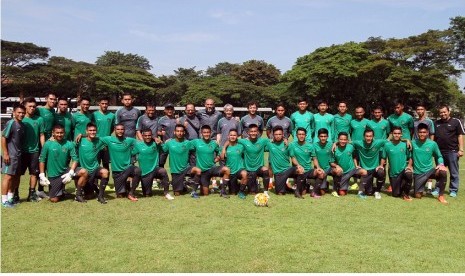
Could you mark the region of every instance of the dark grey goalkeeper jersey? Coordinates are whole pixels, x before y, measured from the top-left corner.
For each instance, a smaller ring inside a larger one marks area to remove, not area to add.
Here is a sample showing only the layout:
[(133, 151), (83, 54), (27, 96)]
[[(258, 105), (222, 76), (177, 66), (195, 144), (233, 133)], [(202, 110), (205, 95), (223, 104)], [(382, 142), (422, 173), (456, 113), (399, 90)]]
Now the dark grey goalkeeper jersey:
[(210, 137), (215, 137), (216, 139), (218, 121), (223, 117), (222, 113), (216, 110), (213, 111), (213, 113), (208, 113), (204, 110), (200, 110), (196, 115), (199, 119), (200, 123), (200, 126), (206, 125), (210, 125), (212, 132), (212, 136)]
[(138, 119), (141, 114), (140, 110), (134, 107), (129, 108), (128, 110), (126, 107), (122, 107), (116, 111), (115, 116), (115, 123), (118, 124), (123, 124), (125, 128), (125, 131), (124, 136), (127, 137), (135, 138), (136, 136), (136, 124)]

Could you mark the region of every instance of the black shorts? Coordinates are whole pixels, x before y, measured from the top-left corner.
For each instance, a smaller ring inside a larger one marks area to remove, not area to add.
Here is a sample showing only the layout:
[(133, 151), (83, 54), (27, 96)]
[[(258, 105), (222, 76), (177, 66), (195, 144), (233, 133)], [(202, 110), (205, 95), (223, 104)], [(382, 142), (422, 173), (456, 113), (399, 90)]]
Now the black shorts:
[(59, 197), (63, 195), (64, 183), (63, 185), (61, 176), (57, 176), (57, 177), (48, 178), (50, 182), (49, 189), (49, 197), (52, 198)]
[(437, 169), (433, 168), (432, 169), (425, 173), (421, 174), (414, 174), (414, 191), (415, 193), (422, 192), (424, 191), (425, 185), (429, 178), (430, 179), (436, 179), (436, 174), (435, 176), (436, 170)]
[(339, 189), (342, 190), (348, 190), (349, 188), (349, 182), (350, 178), (356, 176), (360, 176), (360, 172), (361, 168), (359, 169), (356, 168), (342, 175), (341, 180), (339, 185)]
[[(104, 169), (103, 167), (99, 167), (93, 171), (88, 173), (88, 177), (86, 185), (89, 184), (93, 184), (96, 178), (97, 179), (101, 179), (100, 173), (102, 169)], [(76, 170), (76, 172), (79, 172), (79, 170)]]
[(296, 169), (297, 168), (293, 166), (284, 171), (279, 173), (274, 173), (275, 183), (275, 192), (278, 193), (286, 193), (286, 183), (288, 178), (292, 176), (295, 176)]
[(21, 155), (21, 175), (24, 175), (27, 169), (29, 170), (29, 174), (32, 175), (38, 176), (39, 174), (39, 158), (40, 154), (39, 152), (31, 153), (27, 153), (23, 152)]
[(208, 187), (210, 183), (210, 179), (213, 177), (222, 176), (221, 171), (223, 167), (224, 166), (214, 166), (208, 170), (201, 173), (200, 184), (204, 187)]
[(190, 174), (193, 167), (192, 166), (188, 166), (183, 172), (179, 173), (173, 173), (171, 174), (172, 178), (172, 182), (173, 192), (179, 192), (183, 191), (184, 187), (184, 183), (186, 175)]
[(239, 185), (238, 180), (242, 179), (242, 177), (241, 172), (246, 170), (239, 170), (239, 171), (235, 173), (230, 175), (229, 190), (230, 193), (232, 194), (236, 194), (239, 190)]
[[(154, 179), (157, 178), (157, 179), (161, 179), (165, 176), (167, 175), (166, 171), (165, 169), (160, 167), (156, 167), (153, 171), (141, 177), (141, 182), (144, 187), (151, 187)], [(164, 173), (160, 171), (164, 169)]]
[(110, 158), (108, 149), (103, 149), (101, 150), (100, 150), (97, 156), (97, 159), (100, 165), (100, 162), (104, 168), (109, 169)]
[(133, 177), (135, 176), (135, 172), (136, 166), (130, 165), (126, 170), (119, 172), (112, 172), (113, 178), (114, 180), (115, 190), (117, 194), (121, 194), (126, 192), (126, 184), (127, 180), (129, 177)]
[(21, 159), (20, 157), (16, 157), (14, 158), (10, 157), (10, 164), (8, 164), (8, 165), (3, 162), (3, 157), (2, 160), (2, 168), (1, 172), (4, 174), (12, 175), (13, 176), (17, 176), (21, 175)]

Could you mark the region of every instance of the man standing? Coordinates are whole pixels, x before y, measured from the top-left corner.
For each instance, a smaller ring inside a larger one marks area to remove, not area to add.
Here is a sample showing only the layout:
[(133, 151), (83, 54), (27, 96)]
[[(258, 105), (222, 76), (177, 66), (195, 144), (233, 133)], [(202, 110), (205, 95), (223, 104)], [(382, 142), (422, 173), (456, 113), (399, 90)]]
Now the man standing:
[(411, 139), (413, 132), (414, 124), (413, 117), (410, 115), (404, 112), (404, 105), (401, 101), (397, 100), (394, 104), (394, 114), (392, 114), (386, 119), (389, 121), (391, 129), (393, 128), (391, 127), (397, 126), (401, 127), (402, 131), (402, 138), (405, 139), (411, 140)]
[(351, 120), (350, 125), (351, 140), (354, 141), (363, 141), (364, 139), (364, 132), (368, 123), (368, 119), (364, 118), (365, 112), (364, 108), (358, 105), (355, 109), (355, 119)]
[[(158, 121), (158, 132), (161, 136), (163, 141), (166, 141), (175, 137), (175, 128), (177, 124), (177, 121), (174, 115), (174, 105), (171, 103), (166, 103), (164, 107), (165, 107), (164, 112), (165, 115), (161, 117)], [(159, 161), (159, 167), (164, 167), (165, 164), (167, 159), (168, 153), (166, 152), (160, 152)]]
[(86, 130), (86, 137), (82, 139), (80, 138), (78, 143), (79, 159), (79, 163), (81, 167), (87, 170), (88, 174), (87, 183), (86, 181), (85, 187), (93, 193), (93, 187), (95, 179), (101, 179), (100, 184), (98, 190), (98, 195), (97, 200), (102, 204), (106, 204), (107, 202), (104, 197), (105, 188), (108, 183), (109, 179), (109, 173), (108, 169), (99, 166), (98, 157), (99, 152), (105, 147), (105, 145), (101, 138), (97, 136), (97, 130), (96, 125), (92, 123), (88, 123)]
[[(101, 137), (110, 136), (114, 129), (115, 125), (115, 114), (108, 110), (109, 102), (109, 98), (105, 96), (99, 99), (99, 109), (93, 112), (93, 117), (94, 123), (97, 128), (97, 137)], [(105, 147), (105, 149), (100, 150), (98, 157), (98, 162), (101, 162), (103, 167), (109, 170), (109, 162), (110, 160), (108, 151)]]
[(368, 127), (374, 131), (374, 139), (387, 139), (389, 136), (391, 131), (389, 122), (385, 119), (383, 117), (383, 110), (381, 106), (377, 106), (372, 110), (373, 119), (369, 121), (367, 127)]
[(132, 166), (131, 150), (137, 140), (133, 138), (124, 136), (125, 134), (125, 128), (123, 124), (116, 124), (115, 129), (115, 136), (108, 136), (100, 138), (108, 148), (110, 156), (111, 165), (111, 169), (114, 181), (115, 189), (118, 198), (125, 197), (128, 189), (126, 182), (130, 176), (132, 179), (127, 197), (130, 200), (134, 202), (138, 200), (134, 193), (140, 180), (141, 174), (141, 169), (133, 165)]
[(63, 126), (65, 130), (65, 140), (72, 141), (73, 141), (74, 136), (73, 135), (73, 131), (75, 127), (75, 125), (74, 120), (72, 115), (68, 110), (68, 101), (66, 97), (59, 97), (58, 100), (58, 106), (57, 111), (54, 115), (54, 124), (59, 124)]
[(261, 137), (263, 130), (264, 126), (264, 122), (263, 118), (259, 115), (257, 114), (258, 106), (257, 102), (253, 101), (252, 101), (247, 104), (248, 114), (241, 118), (241, 120), (242, 138), (247, 138), (248, 136), (248, 130), (251, 124), (252, 125), (256, 125), (258, 128), (260, 138)]
[(133, 155), (138, 155), (138, 160), (141, 171), (142, 192), (144, 196), (151, 197), (153, 194), (152, 189), (152, 185), (154, 178), (161, 179), (161, 184), (164, 190), (164, 197), (169, 200), (175, 199), (169, 193), (169, 186), (168, 177), (166, 169), (158, 166), (159, 152), (162, 150), (161, 145), (161, 140), (157, 136), (154, 140), (151, 128), (146, 128), (138, 131), (142, 134), (143, 141), (138, 141), (135, 145), (132, 152)]
[[(22, 105), (18, 105), (13, 107), (13, 118), (7, 122), (3, 131), (2, 132), (1, 142), (2, 152), (2, 174), (3, 174), (1, 187), (2, 197), (2, 203), (3, 207), (9, 208), (14, 206), (14, 192), (19, 187), (21, 172), (21, 147), (25, 132), (25, 127), (22, 121), (25, 115), (25, 107)], [(37, 196), (34, 190), (34, 196), (37, 200)], [(31, 197), (30, 193), (29, 197)]]
[(450, 176), (449, 191), (451, 197), (456, 197), (459, 189), (459, 158), (464, 156), (464, 141), (463, 137), (465, 133), (464, 128), (460, 120), (451, 117), (449, 107), (446, 105), (442, 105), (439, 109), (439, 113), (440, 119), (435, 122), (436, 131), (434, 138), (438, 145), (445, 162), (443, 163), (449, 168)]
[(133, 106), (133, 98), (131, 93), (125, 92), (122, 96), (122, 102), (123, 106), (116, 111), (115, 116), (115, 123), (123, 125), (125, 130), (124, 137), (136, 138), (136, 124), (137, 120), (141, 114), (140, 110), (134, 107)]
[(42, 117), (44, 126), (45, 136), (45, 140), (48, 140), (52, 135), (52, 129), (54, 125), (54, 118), (55, 108), (57, 100), (56, 94), (53, 92), (48, 92), (45, 99), (46, 99), (46, 104), (43, 106), (37, 108), (36, 111), (39, 116)]
[(338, 104), (338, 113), (334, 115), (334, 136), (331, 140), (336, 141), (339, 133), (342, 132), (350, 133), (350, 124), (352, 120), (352, 115), (348, 113), (347, 114), (348, 109), (347, 104), (345, 101), (340, 101)]
[(314, 131), (314, 136), (313, 141), (314, 143), (318, 142), (318, 138), (317, 136), (318, 130), (322, 128), (326, 128), (328, 130), (329, 134), (329, 142), (332, 142), (334, 137), (333, 138), (334, 122), (334, 116), (328, 113), (327, 112), (328, 108), (328, 104), (326, 100), (319, 100), (318, 105), (318, 113), (314, 114), (314, 120), (315, 124)]
[[(200, 122), (196, 115), (196, 110), (194, 104), (190, 103), (188, 103), (185, 107), (185, 115), (182, 117), (177, 119), (177, 124), (181, 124), (184, 125), (186, 132), (186, 137), (184, 137), (188, 140), (192, 140), (197, 139), (199, 138), (200, 126)], [(191, 151), (189, 154), (189, 163), (191, 166), (195, 166), (196, 162), (196, 157), (195, 152)]]
[(220, 196), (224, 198), (230, 198), (226, 192), (226, 186), (229, 186), (230, 169), (225, 166), (215, 166), (215, 163), (219, 161), (220, 157), (220, 149), (218, 145), (215, 141), (211, 139), (211, 130), (209, 125), (203, 125), (201, 128), (201, 134), (202, 138), (193, 140), (191, 141), (196, 153), (196, 167), (200, 169), (201, 171), (200, 183), (202, 188), (202, 195), (207, 196), (209, 192), (210, 179), (217, 176), (222, 177), (222, 181), (220, 185)]
[(169, 163), (172, 179), (172, 184), (174, 195), (179, 196), (184, 189), (185, 176), (193, 176), (193, 191), (190, 195), (194, 198), (200, 198), (196, 191), (197, 187), (198, 187), (201, 173), (201, 169), (194, 166), (189, 166), (189, 151), (194, 149), (193, 146), (192, 141), (185, 139), (185, 128), (182, 124), (175, 125), (174, 138), (169, 140), (162, 145), (162, 150), (175, 158), (170, 158)]
[[(306, 184), (306, 179), (316, 179), (311, 196), (315, 198), (320, 198), (321, 194), (320, 193), (321, 185), (325, 176), (324, 172), (319, 164), (315, 154), (315, 149), (311, 143), (306, 141), (306, 130), (300, 127), (297, 131), (297, 140), (289, 145), (292, 162), (296, 169), (295, 171), (297, 175), (297, 188), (294, 195), (298, 198), (303, 198), (302, 195), (305, 195), (307, 189)], [(277, 182), (276, 187), (278, 187), (278, 181)], [(276, 176), (277, 180), (279, 176)]]
[(205, 104), (205, 109), (201, 110), (197, 113), (197, 117), (199, 118), (200, 124), (201, 126), (205, 125), (209, 125), (212, 131), (212, 136), (215, 140), (217, 134), (217, 130), (218, 122), (221, 118), (222, 116), (221, 112), (215, 110), (215, 104), (213, 99), (206, 99)]
[(387, 159), (389, 163), (389, 177), (392, 188), (392, 197), (400, 197), (402, 194), (402, 199), (406, 201), (412, 201), (409, 195), (413, 177), (413, 168), (406, 165), (411, 163), (411, 154), (407, 147), (406, 143), (401, 141), (402, 131), (400, 127), (393, 127), (392, 132), (392, 140), (386, 143), (384, 147), (381, 162), (382, 166), (386, 164)]
[(284, 139), (287, 140), (291, 134), (292, 132), (292, 125), (291, 121), (285, 114), (286, 111), (283, 103), (278, 103), (275, 110), (276, 114), (276, 115), (270, 118), (267, 122), (266, 126), (266, 130), (268, 138), (272, 139), (273, 138), (272, 131), (276, 126), (278, 126), (282, 127), (283, 131)]
[(429, 129), (430, 139), (434, 140), (435, 129), (433, 121), (427, 117), (427, 113), (426, 111), (425, 104), (421, 103), (416, 106), (416, 112), (418, 116), (419, 117), (414, 120), (414, 132), (413, 139), (418, 139), (418, 126), (420, 123), (424, 123), (428, 125)]
[[(444, 197), (445, 184), (447, 180), (447, 172), (442, 155), (440, 151), (437, 143), (429, 139), (428, 125), (422, 123), (418, 125), (418, 139), (413, 140), (412, 145), (412, 159), (409, 167), (413, 161), (414, 185), (415, 198), (421, 199), (427, 179), (437, 179), (436, 187), (440, 190), (437, 192), (438, 200), (444, 204), (448, 204)], [(433, 156), (436, 163), (436, 167), (433, 163)]]
[(218, 122), (217, 129), (217, 135), (216, 140), (220, 147), (223, 147), (226, 141), (228, 141), (229, 134), (231, 129), (236, 129), (240, 134), (241, 130), (240, 122), (233, 117), (234, 109), (232, 105), (227, 103), (224, 107), (224, 112), (225, 116), (221, 118)]
[(44, 191), (43, 186), (39, 186), (37, 194), (35, 190), (37, 183), (39, 172), (39, 154), (40, 156), (39, 148), (44, 146), (45, 140), (43, 118), (37, 115), (36, 108), (36, 101), (32, 96), (23, 101), (26, 111), (25, 117), (22, 121), (25, 127), (25, 133), (24, 135), (25, 139), (22, 144), (21, 165), (21, 174), (24, 175), (27, 169), (29, 171), (30, 179), (30, 183), (28, 201), (32, 201), (34, 202), (38, 201), (42, 198), (48, 198), (47, 194)]
[(75, 139), (78, 135), (85, 135), (86, 133), (86, 128), (89, 123), (93, 121), (93, 116), (91, 112), (89, 111), (90, 105), (90, 98), (86, 96), (82, 96), (84, 97), (81, 97), (79, 103), (80, 107), (80, 111), (73, 114), (73, 118), (75, 123), (74, 136)]
[[(77, 167), (78, 161), (75, 149), (75, 144), (72, 142), (64, 140), (64, 127), (60, 125), (55, 125), (53, 128), (52, 133), (54, 140), (50, 140), (46, 141), (39, 157), (39, 165), (40, 175), (39, 173), (40, 184), (44, 186), (49, 186), (49, 193), (50, 201), (54, 203), (58, 202), (63, 194), (64, 184), (69, 183), (72, 179), (76, 177), (77, 181), (75, 201), (83, 203), (86, 202), (82, 194), (82, 190), (87, 181), (88, 174), (87, 170)], [(70, 157), (72, 161), (71, 167), (68, 170), (69, 161)], [(45, 171), (47, 171), (47, 178), (45, 175)]]
[(291, 114), (290, 121), (291, 119), (293, 133), (292, 134), (295, 140), (297, 136), (296, 132), (297, 128), (304, 128), (306, 131), (307, 135), (306, 140), (311, 143), (313, 135), (312, 131), (312, 127), (314, 123), (313, 120), (313, 114), (307, 110), (308, 106), (308, 101), (304, 98), (299, 98), (298, 103), (298, 110)]
[(144, 115), (140, 116), (137, 121), (136, 126), (136, 131), (137, 139), (143, 141), (143, 136), (141, 131), (144, 129), (150, 129), (154, 138), (159, 136), (158, 135), (158, 119), (156, 116), (156, 107), (155, 103), (151, 102), (147, 102), (145, 107), (145, 111)]

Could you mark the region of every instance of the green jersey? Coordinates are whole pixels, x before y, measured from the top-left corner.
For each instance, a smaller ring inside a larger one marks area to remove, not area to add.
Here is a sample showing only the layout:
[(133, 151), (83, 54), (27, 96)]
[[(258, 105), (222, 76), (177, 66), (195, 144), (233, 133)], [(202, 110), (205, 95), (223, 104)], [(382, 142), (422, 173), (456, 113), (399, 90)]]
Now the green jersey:
[(65, 133), (65, 134), (64, 138), (69, 141), (73, 141), (73, 131), (75, 126), (73, 117), (72, 117), (71, 113), (67, 112), (65, 113), (54, 113), (54, 124), (58, 124), (64, 127)]
[(380, 165), (380, 152), (383, 148), (387, 141), (388, 140), (381, 139), (379, 140), (373, 140), (372, 143), (368, 144), (364, 141), (353, 141), (353, 144), (357, 152), (360, 162), (361, 167), (367, 170), (373, 170)]
[(141, 175), (144, 176), (152, 172), (158, 167), (159, 163), (159, 154), (162, 150), (161, 146), (152, 141), (150, 143), (146, 143), (142, 141), (138, 141), (134, 146), (132, 153), (134, 155), (138, 154), (138, 163), (141, 170)]
[(402, 131), (402, 138), (411, 140), (411, 131), (413, 130), (414, 126), (414, 121), (412, 116), (404, 112), (400, 115), (395, 114), (391, 114), (387, 119), (388, 120), (390, 124), (390, 126), (391, 130), (393, 126), (396, 126), (401, 127)]
[(133, 147), (137, 140), (129, 137), (125, 137), (120, 139), (115, 136), (106, 136), (99, 139), (104, 142), (108, 149), (110, 154), (111, 170), (114, 172), (121, 172), (128, 168), (131, 164), (131, 152)]
[(54, 123), (54, 116), (55, 110), (53, 109), (49, 109), (45, 107), (39, 107), (35, 110), (37, 111), (39, 116), (43, 119), (44, 129), (45, 139), (48, 140), (52, 135), (52, 131)]
[(110, 136), (113, 131), (115, 124), (115, 114), (111, 112), (102, 113), (100, 110), (96, 110), (98, 111), (93, 112), (93, 120), (95, 124), (97, 127), (97, 136), (99, 137)]
[(290, 118), (292, 126), (292, 134), (295, 140), (296, 140), (297, 134), (297, 128), (302, 128), (306, 129), (306, 140), (308, 141), (312, 141), (313, 133), (312, 134), (313, 119), (313, 115), (310, 111), (305, 111), (305, 113), (300, 113), (300, 111), (295, 111), (297, 112), (292, 113)]
[(191, 141), (194, 148), (196, 152), (196, 167), (200, 168), (202, 172), (206, 171), (216, 165), (214, 160), (217, 155), (219, 155), (220, 151), (219, 145), (213, 140), (206, 141), (203, 139), (195, 139)]
[(88, 123), (92, 122), (93, 118), (92, 112), (91, 114), (90, 112), (84, 113), (86, 114), (79, 112), (73, 114), (74, 122), (75, 120), (74, 138), (76, 138), (79, 134), (84, 135), (86, 134), (86, 128)]
[(334, 155), (335, 161), (342, 169), (344, 174), (345, 173), (346, 173), (354, 169), (355, 169), (354, 157), (355, 149), (353, 145), (349, 144), (348, 144), (344, 147), (342, 147), (338, 146), (335, 151)]
[(99, 151), (103, 149), (105, 146), (104, 142), (100, 138), (96, 137), (90, 141), (88, 138), (82, 138), (79, 143), (78, 146), (79, 158), (79, 162), (80, 166), (84, 168), (90, 173), (96, 170), (99, 166), (98, 158), (97, 158)]
[(374, 131), (374, 139), (386, 139), (388, 138), (391, 131), (389, 122), (385, 119), (381, 119), (380, 121), (377, 121), (373, 119), (369, 121), (367, 126)]
[(30, 153), (35, 153), (39, 151), (40, 138), (40, 134), (44, 134), (44, 127), (43, 118), (33, 114), (33, 117), (24, 117), (22, 121), (24, 125), (25, 129), (25, 137), (23, 141), (22, 148), (23, 152)]
[(244, 157), (245, 169), (248, 171), (256, 171), (261, 168), (264, 164), (264, 151), (265, 147), (269, 142), (269, 140), (264, 138), (259, 137), (256, 141), (252, 141), (248, 139), (238, 139), (238, 143), (244, 145)]
[(324, 145), (319, 142), (313, 144), (316, 158), (317, 158), (319, 165), (323, 170), (327, 171), (331, 166), (330, 164), (335, 162), (334, 157), (332, 150), (332, 144), (327, 142)]
[(352, 115), (351, 115), (347, 113), (341, 116), (338, 112), (337, 114), (334, 115), (334, 132), (333, 141), (336, 141), (340, 132), (345, 132), (348, 134), (350, 134), (350, 123), (352, 120)]
[(280, 141), (282, 142), (269, 142), (266, 146), (265, 150), (270, 152), (269, 153), (269, 162), (273, 171), (275, 174), (283, 172), (291, 167), (290, 161), (289, 148), (285, 145), (284, 141)]
[(162, 145), (163, 151), (168, 153), (170, 157), (169, 160), (170, 169), (171, 173), (181, 173), (189, 167), (189, 151), (194, 149), (191, 141), (185, 139), (181, 141), (177, 141), (176, 139), (171, 139)]
[(369, 121), (369, 120), (366, 119), (364, 118), (361, 120), (354, 119), (350, 122), (350, 126), (351, 140), (354, 141), (363, 141), (364, 139), (364, 132)]
[(334, 128), (334, 116), (328, 113), (326, 113), (323, 115), (319, 114), (321, 113), (318, 113), (314, 114), (314, 137), (313, 142), (315, 143), (319, 141), (318, 134), (318, 130), (322, 128), (326, 128), (328, 131), (328, 141), (332, 141), (334, 134), (333, 136)]
[(68, 169), (69, 162), (69, 158), (71, 158), (73, 162), (77, 162), (78, 160), (75, 149), (75, 145), (73, 142), (62, 140), (61, 142), (55, 141), (46, 141), (42, 150), (39, 158), (39, 162), (44, 163), (47, 169), (47, 176), (51, 178), (57, 177), (63, 175)]
[(312, 163), (312, 161), (315, 156), (315, 152), (314, 148), (312, 144), (308, 142), (301, 144), (297, 141), (293, 141), (289, 146), (289, 153), (290, 157), (292, 157), (296, 158), (297, 162), (304, 168), (305, 172), (309, 171), (313, 168)]
[(236, 145), (229, 145), (226, 150), (226, 166), (231, 169), (231, 174), (234, 174), (244, 169), (244, 161), (243, 157), (244, 151), (244, 146), (240, 144), (237, 143)]
[(433, 156), (435, 159), (437, 165), (444, 163), (443, 157), (436, 142), (426, 138), (426, 141), (422, 142), (419, 140), (413, 140), (412, 145), (412, 154), (414, 174), (422, 174), (427, 172), (435, 167), (433, 163)]
[(398, 176), (407, 166), (407, 162), (410, 158), (410, 152), (407, 147), (406, 143), (401, 141), (396, 144), (389, 140), (385, 145), (382, 153), (383, 159), (387, 159), (389, 163), (389, 177), (393, 178)]

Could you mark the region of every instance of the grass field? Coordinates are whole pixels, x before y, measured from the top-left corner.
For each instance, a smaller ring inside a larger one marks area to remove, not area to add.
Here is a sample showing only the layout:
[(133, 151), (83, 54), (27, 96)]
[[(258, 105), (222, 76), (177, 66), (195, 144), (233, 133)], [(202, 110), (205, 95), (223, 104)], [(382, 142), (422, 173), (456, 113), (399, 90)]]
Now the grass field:
[[(281, 197), (271, 194), (270, 207), (254, 207), (252, 195), (243, 200), (236, 197), (224, 199), (217, 194), (192, 200), (187, 194), (169, 202), (160, 195), (152, 198), (142, 198), (135, 203), (125, 199), (114, 199), (114, 193), (107, 193), (109, 204), (101, 205), (95, 200), (82, 204), (69, 200), (55, 204), (45, 201), (30, 203), (24, 201), (27, 195), (27, 185), (24, 177), (21, 186), (21, 195), (23, 202), (15, 208), (9, 209), (1, 208), (1, 272), (464, 272), (465, 216), (465, 195), (462, 191), (456, 199), (445, 197), (451, 203), (446, 207), (432, 197), (406, 202), (384, 194), (380, 201), (371, 197), (366, 200), (359, 200), (354, 193), (342, 198), (336, 198), (326, 195), (318, 200), (308, 198), (300, 200), (291, 195)], [(465, 159), (461, 159), (461, 190), (465, 189)], [(72, 187), (68, 185), (68, 191), (75, 192)]]

